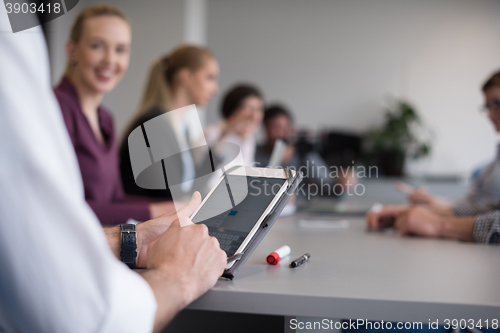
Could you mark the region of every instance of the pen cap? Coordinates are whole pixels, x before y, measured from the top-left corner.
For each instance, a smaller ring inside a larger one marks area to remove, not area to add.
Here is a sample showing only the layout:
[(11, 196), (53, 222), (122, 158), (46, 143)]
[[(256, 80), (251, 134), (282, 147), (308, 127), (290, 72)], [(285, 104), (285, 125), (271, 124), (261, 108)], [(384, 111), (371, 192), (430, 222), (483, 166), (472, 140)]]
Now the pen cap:
[(283, 258), (290, 254), (291, 250), (289, 246), (285, 245), (268, 255), (266, 260), (268, 264), (275, 265), (277, 265), (280, 261)]

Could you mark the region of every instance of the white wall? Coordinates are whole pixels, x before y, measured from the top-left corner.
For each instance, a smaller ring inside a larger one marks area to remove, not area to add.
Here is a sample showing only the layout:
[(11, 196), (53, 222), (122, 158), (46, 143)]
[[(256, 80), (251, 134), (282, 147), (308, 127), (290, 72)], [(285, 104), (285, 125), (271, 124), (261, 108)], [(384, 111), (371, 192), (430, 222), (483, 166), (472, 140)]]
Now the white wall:
[[(208, 120), (217, 120), (221, 94), (233, 83), (241, 81), (254, 82), (262, 88), (268, 101), (280, 101), (290, 106), (300, 126), (314, 129), (329, 128), (349, 129), (360, 132), (381, 123), (384, 103), (388, 96), (405, 97), (415, 104), (436, 135), (432, 157), (420, 164), (420, 170), (429, 173), (453, 173), (468, 174), (474, 166), (491, 158), (495, 151), (496, 137), (486, 117), (477, 111), (482, 102), (479, 86), (493, 70), (500, 68), (500, 2), (496, 0), (366, 0), (362, 1), (336, 0), (254, 0), (250, 1), (214, 0), (112, 0), (108, 2), (122, 8), (131, 19), (133, 36), (131, 61), (129, 70), (114, 92), (104, 99), (114, 114), (119, 135), (138, 106), (149, 65), (154, 58), (167, 52), (186, 39), (203, 44), (206, 37), (208, 46), (216, 53), (221, 65), (221, 92), (208, 108)], [(64, 45), (74, 18), (81, 9), (99, 1), (81, 0), (75, 9), (50, 24), (53, 83), (58, 82), (65, 68)]]
[(207, 0), (185, 0), (185, 10), (184, 33), (184, 41), (187, 43), (199, 45), (206, 45), (207, 21)]
[[(384, 103), (388, 96), (404, 97), (413, 102), (436, 135), (432, 157), (419, 168), (427, 173), (451, 173), (468, 174), (478, 163), (491, 159), (495, 151), (496, 137), (486, 117), (477, 111), (482, 99), (479, 87), (491, 72), (500, 68), (500, 2), (496, 0), (372, 0), (368, 1), (296, 0), (254, 0), (250, 1), (208, 0), (208, 46), (216, 53), (221, 65), (221, 89), (223, 93), (234, 82), (245, 81), (254, 82), (262, 88), (268, 101), (280, 101), (290, 106), (295, 114), (298, 125), (316, 129), (328, 127), (361, 131), (381, 123)], [(216, 120), (221, 94), (209, 107), (209, 119)]]
[(56, 19), (45, 24), (49, 40), (49, 52), (51, 67), (52, 84), (55, 85), (59, 82), (64, 72), (66, 65), (65, 43), (68, 40), (70, 29), (76, 17), (81, 10), (93, 4), (94, 0), (80, 0), (76, 6), (72, 10)]

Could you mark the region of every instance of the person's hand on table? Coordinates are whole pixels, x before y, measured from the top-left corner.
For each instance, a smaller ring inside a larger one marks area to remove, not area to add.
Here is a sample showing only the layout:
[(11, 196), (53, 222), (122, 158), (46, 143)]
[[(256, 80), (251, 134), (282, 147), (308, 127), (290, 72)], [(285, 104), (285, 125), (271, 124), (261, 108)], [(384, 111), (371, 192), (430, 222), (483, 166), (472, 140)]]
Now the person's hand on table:
[(436, 237), (440, 236), (442, 221), (441, 217), (433, 212), (425, 206), (411, 206), (413, 207), (392, 205), (393, 206), (384, 206), (379, 212), (369, 212), (366, 217), (368, 226), (373, 229), (382, 229), (394, 227), (401, 235), (415, 235)]
[(199, 192), (195, 192), (192, 197), (189, 203), (188, 203), (182, 208), (179, 211), (175, 212), (175, 206), (173, 210), (174, 212), (168, 215), (162, 215), (156, 218), (137, 225), (136, 227), (137, 235), (137, 251), (138, 253), (136, 265), (138, 268), (142, 268), (146, 267), (148, 249), (149, 245), (168, 229), (172, 222), (178, 219), (181, 226), (185, 226), (193, 224), (189, 218), (189, 217), (199, 206), (201, 202), (201, 196)]
[(366, 220), (369, 227), (373, 229), (383, 229), (393, 227), (399, 215), (409, 209), (407, 206), (395, 205), (388, 205), (383, 207), (380, 211), (369, 211), (366, 216)]
[(440, 237), (442, 228), (442, 218), (425, 206), (414, 206), (399, 214), (394, 225), (395, 229), (402, 235), (415, 235), (431, 237)]

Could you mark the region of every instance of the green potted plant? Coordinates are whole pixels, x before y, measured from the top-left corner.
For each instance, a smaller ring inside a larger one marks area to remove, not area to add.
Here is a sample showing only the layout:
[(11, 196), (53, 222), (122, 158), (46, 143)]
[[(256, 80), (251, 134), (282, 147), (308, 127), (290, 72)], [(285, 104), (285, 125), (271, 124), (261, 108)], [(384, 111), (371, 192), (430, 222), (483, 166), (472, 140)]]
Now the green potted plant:
[(417, 159), (430, 155), (431, 147), (430, 133), (425, 128), (415, 108), (409, 102), (402, 100), (397, 100), (389, 104), (385, 114), (385, 121), (381, 128), (370, 130), (365, 136), (363, 142), (363, 149), (365, 157), (365, 161), (370, 165), (376, 165), (380, 168), (380, 173), (387, 176), (402, 176), (406, 158)]

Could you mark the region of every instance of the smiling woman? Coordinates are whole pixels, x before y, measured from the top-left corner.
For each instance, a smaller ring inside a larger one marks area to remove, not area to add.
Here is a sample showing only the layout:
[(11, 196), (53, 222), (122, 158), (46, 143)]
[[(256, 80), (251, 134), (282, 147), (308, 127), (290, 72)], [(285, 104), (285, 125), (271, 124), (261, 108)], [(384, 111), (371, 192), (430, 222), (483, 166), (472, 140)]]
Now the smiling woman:
[(113, 121), (111, 113), (100, 105), (104, 95), (114, 89), (125, 73), (129, 64), (131, 37), (130, 25), (124, 13), (117, 8), (107, 5), (97, 5), (83, 10), (78, 16), (71, 30), (66, 47), (68, 62), (65, 74), (60, 83), (54, 90), (60, 105), (66, 126), (76, 152), (85, 189), (85, 198), (103, 224), (123, 224), (130, 218), (142, 221), (173, 211), (175, 206), (170, 202), (150, 202), (150, 200), (127, 197), (123, 192), (118, 165), (118, 154)]
[(108, 6), (96, 6), (83, 11), (76, 20), (66, 47), (68, 62), (65, 77), (69, 79), (78, 92), (83, 111), (88, 119), (94, 134), (100, 143), (104, 145), (104, 139), (100, 130), (96, 110), (105, 94), (111, 91), (121, 79), (128, 67), (131, 38), (130, 26), (124, 14), (116, 8)]
[[(130, 26), (124, 14), (116, 8), (109, 6), (96, 6), (83, 11), (78, 17), (74, 24), (67, 46), (68, 62), (65, 75), (84, 82), (93, 87), (96, 92), (105, 93), (113, 89), (128, 67), (131, 36)], [(98, 86), (103, 82), (108, 86)], [(73, 70), (79, 65), (78, 71)]]

